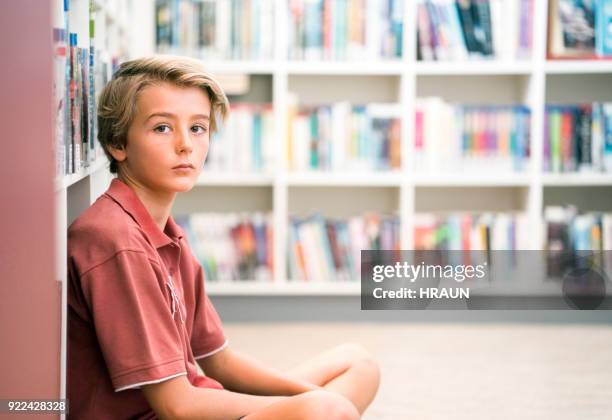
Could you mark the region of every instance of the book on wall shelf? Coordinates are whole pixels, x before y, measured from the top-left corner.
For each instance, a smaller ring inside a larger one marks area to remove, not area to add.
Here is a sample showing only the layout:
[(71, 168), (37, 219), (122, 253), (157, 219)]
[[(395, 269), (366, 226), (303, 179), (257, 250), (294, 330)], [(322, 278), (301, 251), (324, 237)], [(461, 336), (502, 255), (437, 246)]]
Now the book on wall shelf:
[(543, 171), (557, 173), (561, 172), (612, 173), (612, 103), (596, 103), (569, 105), (546, 105), (543, 157)]
[(499, 173), (520, 172), (527, 170), (530, 153), (530, 110), (524, 106), (498, 106), (494, 105), (476, 106), (455, 105), (447, 103), (440, 97), (418, 98), (416, 105), (415, 126), (415, 168), (418, 173), (456, 172), (461, 171), (473, 173), (488, 171)]
[(102, 148), (97, 140), (97, 121), (96, 98), (103, 86), (107, 83), (118, 64), (118, 57), (109, 57), (108, 53), (96, 48), (95, 27), (95, 6), (93, 1), (84, 2), (87, 6), (88, 30), (87, 37), (89, 47), (80, 47), (79, 36), (84, 36), (73, 28), (69, 17), (71, 13), (69, 0), (63, 0), (63, 27), (53, 27), (53, 46), (54, 76), (53, 90), (54, 94), (55, 124), (54, 134), (56, 153), (56, 177), (60, 178), (66, 175), (78, 173), (99, 159), (104, 159)]
[(414, 250), (459, 250), (463, 251), (480, 250), (484, 251), (499, 250), (524, 250), (530, 248), (529, 242), (530, 238), (529, 221), (527, 215), (521, 212), (495, 213), (490, 212), (478, 213), (459, 212), (450, 214), (420, 213), (415, 215), (414, 232)]
[(548, 45), (548, 58), (553, 59), (612, 59), (612, 1), (608, 0), (549, 0)]
[(288, 0), (289, 21), (288, 58), (292, 60), (390, 60), (402, 58), (403, 17), (406, 0)]
[(246, 281), (269, 282), (273, 280), (273, 215), (269, 213), (226, 213), (193, 213), (188, 215), (176, 216), (176, 221), (184, 230), (195, 256), (203, 268), (207, 281), (216, 283), (227, 282), (242, 282)]
[(275, 162), (274, 133), (274, 114), (272, 104), (238, 103), (231, 103), (229, 115), (224, 123), (219, 127), (219, 131), (212, 136), (210, 143), (209, 150), (204, 167), (204, 172), (225, 173), (254, 173), (272, 173)]
[(155, 0), (155, 11), (156, 45), (158, 53), (176, 53), (214, 60), (268, 60), (273, 58), (275, 17), (274, 0)]
[(417, 9), (417, 59), (423, 61), (458, 61), (488, 59), (494, 59), (502, 61), (528, 60), (531, 56), (533, 41), (533, 18), (534, 0), (418, 0)]
[(400, 250), (399, 220), (397, 216), (369, 212), (362, 215), (344, 219), (326, 218), (317, 212), (306, 218), (290, 217), (288, 232), (288, 275), (291, 282), (356, 282), (360, 277), (361, 250)]
[(383, 104), (353, 105), (345, 101), (327, 105), (311, 106), (297, 106), (297, 96), (290, 95), (288, 130), (288, 155), (289, 169), (296, 172), (319, 171), (398, 171), (401, 166), (401, 127), (400, 106), (396, 104)]
[(580, 212), (575, 206), (567, 205), (565, 206), (547, 206), (544, 211), (545, 235), (545, 248), (547, 252), (548, 266), (548, 275), (552, 277), (561, 277), (567, 269), (576, 266), (576, 260), (572, 256), (580, 258), (591, 256), (596, 259), (595, 263), (604, 269), (605, 274), (612, 272), (612, 241), (612, 212)]

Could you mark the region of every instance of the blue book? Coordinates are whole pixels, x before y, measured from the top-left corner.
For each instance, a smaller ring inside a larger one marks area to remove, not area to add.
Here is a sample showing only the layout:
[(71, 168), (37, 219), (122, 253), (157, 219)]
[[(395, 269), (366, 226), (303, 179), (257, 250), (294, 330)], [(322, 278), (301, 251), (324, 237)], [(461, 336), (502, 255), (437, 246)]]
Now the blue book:
[(254, 114), (253, 119), (253, 132), (252, 136), (253, 146), (253, 153), (252, 157), (253, 161), (253, 170), (258, 171), (262, 169), (262, 126), (261, 115), (259, 112)]
[(316, 228), (318, 230), (318, 234), (322, 242), (320, 245), (327, 268), (325, 271), (332, 277), (324, 280), (336, 280), (336, 271), (330, 244), (324, 219), (320, 213), (315, 213), (310, 219), (310, 220)]
[(595, 37), (596, 49), (596, 53), (601, 56), (612, 56), (612, 1), (608, 0), (596, 0), (595, 9), (595, 17), (596, 33)]
[(604, 150), (604, 167), (607, 172), (612, 172), (612, 102), (601, 104), (601, 127), (603, 136)]

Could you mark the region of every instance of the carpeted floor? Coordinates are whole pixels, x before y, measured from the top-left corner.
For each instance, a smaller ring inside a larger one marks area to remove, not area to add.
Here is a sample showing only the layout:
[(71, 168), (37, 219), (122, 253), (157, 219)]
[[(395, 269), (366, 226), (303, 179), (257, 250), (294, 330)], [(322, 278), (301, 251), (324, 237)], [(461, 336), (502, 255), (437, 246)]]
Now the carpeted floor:
[(364, 420), (432, 419), (612, 419), (612, 326), (593, 325), (471, 324), (364, 324), (358, 323), (282, 324), (224, 324), (232, 347), (280, 369), (285, 369), (333, 345), (348, 341), (362, 344), (376, 357), (381, 366), (382, 382), (377, 397), (364, 416)]

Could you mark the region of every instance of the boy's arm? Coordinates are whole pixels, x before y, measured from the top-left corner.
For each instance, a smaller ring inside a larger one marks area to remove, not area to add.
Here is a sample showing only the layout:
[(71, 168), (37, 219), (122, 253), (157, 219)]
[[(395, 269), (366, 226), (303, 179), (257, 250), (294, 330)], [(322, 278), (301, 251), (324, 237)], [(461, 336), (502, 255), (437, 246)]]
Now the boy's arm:
[(280, 395), (289, 396), (323, 388), (314, 384), (297, 379), (271, 368), (265, 366), (261, 363), (244, 355), (237, 353), (228, 347), (210, 356), (197, 360), (206, 375), (220, 382), (226, 389), (237, 392), (258, 395)]
[(142, 390), (147, 400), (159, 419), (186, 420), (196, 419), (200, 420), (217, 419), (235, 420), (240, 417), (263, 408), (269, 405), (287, 398), (282, 396), (261, 396), (241, 394), (225, 390), (195, 387), (190, 384), (186, 376), (182, 375), (156, 384), (143, 385)]

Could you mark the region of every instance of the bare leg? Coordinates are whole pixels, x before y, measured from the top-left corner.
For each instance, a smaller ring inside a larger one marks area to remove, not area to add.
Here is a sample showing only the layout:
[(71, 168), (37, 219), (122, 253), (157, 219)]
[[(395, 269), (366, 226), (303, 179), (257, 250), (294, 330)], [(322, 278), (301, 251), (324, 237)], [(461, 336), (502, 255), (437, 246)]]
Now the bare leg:
[(380, 374), (378, 365), (371, 356), (362, 346), (354, 344), (344, 344), (332, 348), (292, 368), (288, 373), (296, 377), (323, 387), (328, 390), (338, 393), (351, 401), (362, 415), (375, 397), (380, 381)]

